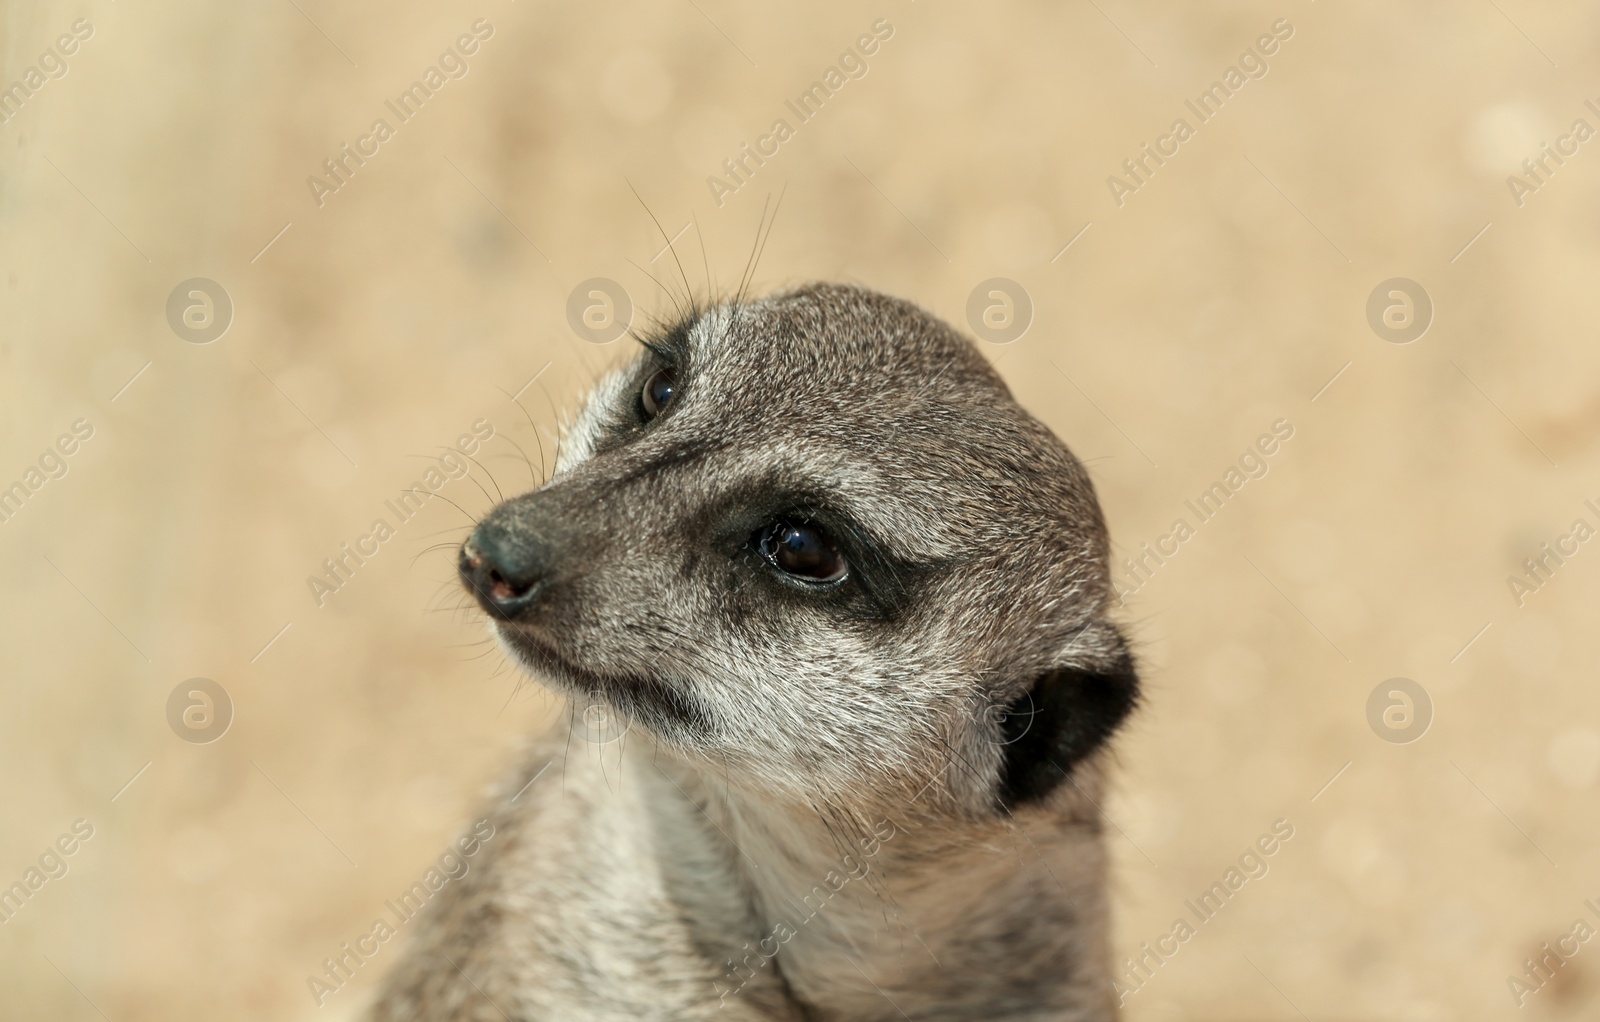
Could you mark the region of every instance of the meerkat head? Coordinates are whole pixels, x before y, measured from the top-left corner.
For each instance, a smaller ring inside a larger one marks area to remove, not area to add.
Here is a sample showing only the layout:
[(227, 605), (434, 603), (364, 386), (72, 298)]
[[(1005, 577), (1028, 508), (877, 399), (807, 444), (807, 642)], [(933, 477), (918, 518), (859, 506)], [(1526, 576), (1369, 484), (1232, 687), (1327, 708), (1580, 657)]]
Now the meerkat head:
[(603, 701), (661, 746), (698, 760), (759, 796), (863, 805), (923, 798), (963, 812), (988, 813), (1046, 799), (1109, 736), (1135, 703), (1137, 682), (1127, 647), (1110, 620), (1106, 532), (1091, 483), (1068, 449), (1020, 406), (972, 343), (910, 303), (850, 286), (813, 285), (757, 301), (717, 305), (643, 339), (644, 354), (600, 383), (568, 436), (558, 467), (547, 485), (495, 507), (461, 548), (459, 570), (511, 655), (578, 699)]

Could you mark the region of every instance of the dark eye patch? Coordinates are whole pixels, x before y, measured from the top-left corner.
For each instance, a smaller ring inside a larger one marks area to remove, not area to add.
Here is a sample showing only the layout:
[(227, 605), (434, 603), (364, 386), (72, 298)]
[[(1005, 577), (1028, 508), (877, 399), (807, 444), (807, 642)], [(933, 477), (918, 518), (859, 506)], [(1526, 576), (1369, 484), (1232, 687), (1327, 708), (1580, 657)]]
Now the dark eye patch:
[[(719, 500), (717, 510), (707, 512), (707, 520), (691, 523), (688, 535), (702, 530), (716, 537), (729, 555), (744, 561), (749, 571), (774, 595), (806, 605), (828, 607), (848, 616), (875, 621), (894, 621), (911, 605), (921, 584), (943, 562), (911, 561), (889, 554), (884, 545), (835, 504), (811, 495), (776, 492), (753, 482)], [(827, 538), (849, 564), (847, 574), (837, 582), (820, 586), (802, 578), (785, 578), (762, 549), (762, 540), (773, 524), (807, 522)]]

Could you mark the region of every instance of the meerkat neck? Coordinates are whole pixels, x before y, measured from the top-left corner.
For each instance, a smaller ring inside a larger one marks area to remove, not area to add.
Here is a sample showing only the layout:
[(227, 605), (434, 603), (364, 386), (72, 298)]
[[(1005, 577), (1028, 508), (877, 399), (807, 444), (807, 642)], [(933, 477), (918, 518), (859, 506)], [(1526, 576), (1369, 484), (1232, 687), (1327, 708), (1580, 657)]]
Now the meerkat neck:
[(896, 1019), (936, 1007), (949, 1011), (966, 1004), (974, 1017), (1025, 1017), (996, 1010), (1008, 1003), (1051, 1006), (1050, 1019), (1110, 1019), (1102, 840), (1092, 817), (1063, 823), (1058, 816), (956, 821), (907, 806), (899, 813), (782, 805), (742, 793), (719, 777), (681, 761), (655, 763), (672, 782), (665, 790), (695, 803), (706, 829), (729, 846), (727, 858), (748, 901), (751, 938), (729, 961), (722, 985), (733, 990), (774, 973), (805, 1008), (819, 1018)]

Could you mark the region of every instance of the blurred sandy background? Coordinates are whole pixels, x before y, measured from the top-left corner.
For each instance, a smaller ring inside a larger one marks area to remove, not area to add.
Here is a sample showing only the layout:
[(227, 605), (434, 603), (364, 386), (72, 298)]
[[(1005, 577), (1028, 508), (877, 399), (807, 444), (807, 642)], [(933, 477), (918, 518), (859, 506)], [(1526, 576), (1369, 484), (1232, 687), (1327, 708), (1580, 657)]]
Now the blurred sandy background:
[[(1600, 504), (1600, 350), (1595, 343), (1600, 142), (1583, 143), (1518, 206), (1505, 179), (1581, 119), (1600, 129), (1600, 8), (1575, 2), (1415, 3), (776, 3), (487, 0), (476, 6), (273, 0), (247, 5), (43, 0), (0, 6), (0, 87), (18, 81), (83, 18), (60, 78), (39, 72), (0, 128), (0, 486), (21, 480), (80, 418), (94, 432), (0, 529), (0, 885), (19, 881), (80, 818), (94, 833), (0, 930), (0, 1018), (137, 1020), (346, 1018), (396, 955), (393, 944), (319, 1009), (305, 981), (429, 866), (553, 705), (477, 649), (481, 622), (456, 610), (450, 549), (468, 518), (436, 498), (319, 607), (306, 584), (479, 419), (496, 429), (472, 475), (439, 491), (472, 514), (531, 478), (511, 439), (536, 461), (585, 386), (629, 344), (580, 340), (564, 309), (580, 280), (617, 279), (645, 318), (670, 307), (646, 273), (677, 279), (634, 189), (678, 241), (692, 283), (737, 281), (766, 200), (787, 191), (756, 279), (761, 289), (812, 278), (852, 279), (911, 298), (960, 323), (978, 281), (1010, 277), (1031, 294), (1035, 319), (1020, 342), (984, 346), (1023, 401), (1090, 463), (1122, 558), (1152, 543), (1279, 418), (1294, 437), (1129, 600), (1124, 615), (1143, 652), (1148, 703), (1123, 740), (1113, 819), (1118, 957), (1156, 940), (1278, 818), (1295, 837), (1126, 1004), (1130, 1020), (1592, 1019), (1600, 1002), (1600, 942), (1589, 943), (1519, 1010), (1507, 982), (1600, 898), (1599, 543), (1586, 543), (1519, 607), (1506, 580)], [(1412, 344), (1382, 340), (1367, 321), (1368, 293), (1393, 276), (1416, 280), (1432, 298), (1432, 326)], [(1413, 744), (1386, 742), (1368, 721), (1368, 693), (1393, 677), (1412, 678), (1432, 699), (1432, 726)], [(169, 693), (200, 676), (231, 694), (232, 727), (213, 744), (188, 743), (167, 720)], [(194, 344), (168, 325), (168, 294), (192, 277), (217, 281), (234, 305), (226, 334)], [(1281, 18), (1294, 29), (1253, 79), (1204, 126), (1186, 107)], [(881, 18), (894, 33), (809, 123), (784, 108)], [(706, 179), (783, 117), (797, 130), (747, 185), (717, 206)], [(1105, 179), (1182, 116), (1196, 134), (1119, 207)], [(404, 125), (385, 107), (481, 21), (478, 52)], [(381, 117), (395, 134), (319, 207), (306, 180)]]

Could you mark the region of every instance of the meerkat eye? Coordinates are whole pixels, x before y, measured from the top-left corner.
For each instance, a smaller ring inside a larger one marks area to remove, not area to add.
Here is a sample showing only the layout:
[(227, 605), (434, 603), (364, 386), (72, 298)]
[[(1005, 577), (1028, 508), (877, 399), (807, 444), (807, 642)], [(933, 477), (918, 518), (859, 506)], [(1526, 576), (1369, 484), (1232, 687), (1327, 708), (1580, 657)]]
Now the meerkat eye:
[(792, 521), (779, 521), (767, 526), (758, 535), (758, 546), (764, 556), (776, 567), (787, 574), (812, 582), (834, 582), (844, 578), (849, 568), (847, 560), (820, 530), (808, 523)]
[(647, 420), (657, 418), (666, 408), (675, 396), (676, 386), (672, 369), (663, 367), (654, 372), (645, 382), (640, 394), (641, 404)]

